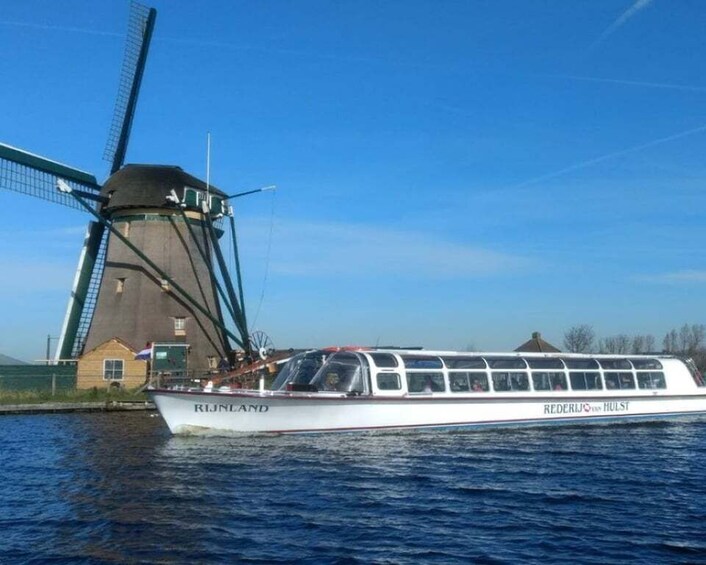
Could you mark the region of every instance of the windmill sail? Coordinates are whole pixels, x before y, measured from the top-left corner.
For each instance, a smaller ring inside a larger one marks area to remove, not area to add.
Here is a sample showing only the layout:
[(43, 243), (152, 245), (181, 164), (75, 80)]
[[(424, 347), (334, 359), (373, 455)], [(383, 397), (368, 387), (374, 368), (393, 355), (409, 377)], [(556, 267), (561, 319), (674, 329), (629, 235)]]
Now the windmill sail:
[(99, 222), (89, 222), (70, 296), (56, 351), (55, 363), (70, 358), (74, 359), (81, 355), (93, 315), (103, 271), (107, 240), (105, 229)]
[[(100, 202), (100, 188), (93, 175), (48, 159), (4, 144), (0, 144), (0, 188), (15, 191), (74, 208), (83, 209), (73, 197), (56, 190), (57, 181), (61, 179), (89, 199)], [(75, 338), (90, 282), (103, 233), (102, 225), (90, 228), (94, 241), (87, 240), (81, 255), (79, 271), (75, 280), (67, 313), (57, 349), (57, 358), (64, 359), (71, 357), (74, 349)]]
[[(0, 188), (24, 193), (89, 212), (95, 220), (89, 223), (57, 350), (57, 359), (76, 358), (115, 337), (136, 348), (148, 341), (188, 343), (190, 371), (206, 371), (216, 367), (220, 359), (232, 354), (232, 343), (250, 351), (247, 327), (242, 307), (242, 289), (238, 297), (225, 269), (219, 276), (214, 271), (212, 252), (219, 254), (219, 264), (225, 263), (217, 240), (222, 234), (219, 218), (227, 211), (227, 195), (176, 167), (167, 165), (123, 165), (150, 42), (157, 12), (133, 1), (118, 97), (105, 155), (111, 164), (111, 175), (101, 187), (90, 174), (6, 145), (0, 145)], [(240, 335), (224, 320), (218, 298), (219, 280), (227, 281), (228, 293), (223, 299)], [(84, 384), (106, 378), (86, 373)]]
[(60, 177), (74, 188), (83, 191), (85, 196), (95, 199), (98, 195), (100, 188), (94, 176), (88, 173), (26, 151), (0, 143), (0, 189), (5, 189), (29, 195), (74, 208), (81, 209), (72, 196), (55, 191), (57, 181)]
[(118, 93), (113, 118), (105, 151), (104, 158), (111, 163), (111, 174), (117, 172), (123, 165), (142, 78), (156, 17), (156, 10), (142, 5), (136, 2), (132, 2), (128, 27), (128, 33)]
[[(104, 157), (111, 163), (111, 174), (117, 172), (123, 165), (150, 42), (156, 18), (156, 10), (148, 8), (136, 2), (132, 2), (128, 27), (128, 32), (118, 94)], [(93, 318), (103, 273), (107, 243), (107, 234), (103, 225), (98, 222), (89, 222), (86, 236), (82, 250), (57, 350), (57, 358), (77, 357), (82, 353)], [(70, 196), (73, 205), (78, 205), (76, 200)]]

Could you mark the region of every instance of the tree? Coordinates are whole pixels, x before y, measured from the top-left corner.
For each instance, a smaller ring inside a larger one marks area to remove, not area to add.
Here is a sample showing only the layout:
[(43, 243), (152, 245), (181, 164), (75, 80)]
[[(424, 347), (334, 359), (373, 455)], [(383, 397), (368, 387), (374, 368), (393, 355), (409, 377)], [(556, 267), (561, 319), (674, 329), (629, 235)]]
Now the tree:
[(639, 354), (646, 350), (645, 345), (645, 336), (639, 334), (632, 337), (632, 341), (631, 348), (631, 353), (635, 354)]
[(678, 335), (675, 329), (671, 329), (665, 336), (663, 340), (663, 347), (665, 352), (670, 353), (674, 353), (678, 352), (679, 348), (678, 339)]
[(655, 350), (655, 336), (649, 334), (645, 336), (644, 348), (644, 352), (647, 353), (656, 351)]
[(620, 334), (600, 340), (599, 347), (601, 353), (620, 354), (627, 354), (630, 350), (631, 341), (630, 337), (624, 334)]
[(684, 324), (679, 332), (679, 343), (680, 351), (685, 354), (692, 355), (702, 347), (705, 329), (703, 324), (692, 324), (690, 327), (688, 324)]
[(564, 347), (568, 352), (579, 353), (587, 353), (592, 351), (595, 338), (595, 334), (591, 326), (583, 323), (582, 325), (574, 326), (565, 332), (563, 342)]

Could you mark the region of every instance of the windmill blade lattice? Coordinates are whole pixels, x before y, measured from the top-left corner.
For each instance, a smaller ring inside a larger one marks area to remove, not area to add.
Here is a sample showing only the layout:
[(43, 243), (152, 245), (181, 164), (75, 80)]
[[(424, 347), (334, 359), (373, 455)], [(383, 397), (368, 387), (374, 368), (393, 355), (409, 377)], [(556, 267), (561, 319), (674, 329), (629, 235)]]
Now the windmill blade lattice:
[[(66, 340), (67, 338), (66, 348), (63, 353), (59, 348), (57, 352), (60, 359), (62, 352), (65, 357), (77, 358), (82, 354), (95, 309), (105, 264), (108, 235), (107, 231), (101, 229), (100, 236), (100, 241), (93, 263), (87, 288), (82, 296), (82, 303), (78, 315), (79, 317), (76, 328), (72, 333), (67, 331)], [(88, 251), (94, 243), (89, 239), (85, 246)]]
[(104, 154), (104, 159), (111, 163), (111, 174), (117, 172), (123, 165), (140, 87), (156, 17), (156, 10), (133, 1), (131, 5), (126, 45), (117, 98), (110, 130)]
[(58, 192), (56, 188), (57, 179), (61, 178), (74, 188), (96, 196), (100, 189), (94, 176), (84, 172), (16, 148), (0, 143), (0, 188), (25, 194), (77, 209), (83, 209), (71, 195)]

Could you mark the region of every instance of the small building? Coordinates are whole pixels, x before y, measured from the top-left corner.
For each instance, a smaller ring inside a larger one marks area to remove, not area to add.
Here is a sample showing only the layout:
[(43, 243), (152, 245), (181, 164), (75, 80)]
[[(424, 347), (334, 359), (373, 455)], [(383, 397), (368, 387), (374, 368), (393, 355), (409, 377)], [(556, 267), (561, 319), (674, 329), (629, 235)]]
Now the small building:
[(515, 349), (514, 351), (519, 352), (552, 353), (561, 352), (561, 350), (542, 339), (540, 332), (534, 331), (532, 335), (531, 339), (527, 341)]
[(114, 386), (130, 389), (140, 387), (146, 383), (147, 375), (147, 361), (135, 359), (136, 351), (119, 338), (114, 337), (83, 354), (77, 362), (76, 389), (107, 388)]

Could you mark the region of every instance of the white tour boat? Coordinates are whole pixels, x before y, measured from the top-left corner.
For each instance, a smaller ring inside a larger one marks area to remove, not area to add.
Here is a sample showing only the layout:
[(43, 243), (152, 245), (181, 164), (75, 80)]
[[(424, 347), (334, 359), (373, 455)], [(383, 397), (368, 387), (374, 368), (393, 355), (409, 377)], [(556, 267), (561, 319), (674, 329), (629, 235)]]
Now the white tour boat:
[(471, 353), (412, 350), (357, 349), (333, 352), (315, 351), (294, 356), (282, 370), (270, 390), (247, 390), (208, 386), (198, 389), (180, 387), (149, 389), (149, 394), (172, 432), (176, 434), (213, 430), (250, 433), (302, 433), (365, 430), (394, 430), (415, 428), (464, 427), (643, 420), (692, 415), (706, 415), (706, 382), (691, 360), (661, 355), (637, 355), (625, 356), (551, 353)]

